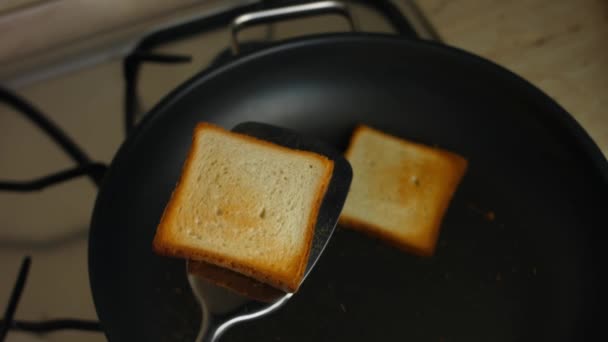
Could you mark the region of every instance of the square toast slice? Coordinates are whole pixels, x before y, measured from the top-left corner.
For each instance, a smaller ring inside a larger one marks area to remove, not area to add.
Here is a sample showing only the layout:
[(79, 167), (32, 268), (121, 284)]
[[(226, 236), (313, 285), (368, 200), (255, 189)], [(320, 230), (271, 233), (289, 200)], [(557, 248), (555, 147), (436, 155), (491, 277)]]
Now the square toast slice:
[(364, 125), (359, 125), (354, 131), (346, 155), (353, 169), (353, 181), (340, 220), (341, 225), (367, 233), (405, 250), (423, 256), (430, 256), (434, 254), (441, 223), (453, 195), (466, 171), (468, 163), (464, 158), (450, 152), (401, 139)]
[(158, 254), (203, 261), (235, 271), (288, 292), (297, 291), (306, 268), (318, 212), (328, 186), (333, 170), (333, 162), (324, 156), (311, 152), (291, 149), (249, 136), (229, 131), (203, 122), (195, 128), (193, 141), (179, 181), (159, 223), (153, 243), (153, 248)]

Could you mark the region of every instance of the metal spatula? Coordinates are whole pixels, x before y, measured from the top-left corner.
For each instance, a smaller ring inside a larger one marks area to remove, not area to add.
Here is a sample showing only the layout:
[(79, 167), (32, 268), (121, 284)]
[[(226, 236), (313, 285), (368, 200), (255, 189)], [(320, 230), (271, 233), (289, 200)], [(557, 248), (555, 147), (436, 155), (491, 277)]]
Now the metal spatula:
[[(291, 297), (298, 294), (280, 292), (256, 281), (227, 270), (203, 263), (188, 261), (188, 279), (202, 312), (202, 320), (197, 341), (217, 341), (224, 332), (237, 323), (258, 318), (270, 313), (288, 302)], [(313, 138), (302, 136), (294, 131), (262, 123), (247, 122), (238, 125), (232, 130), (291, 148), (312, 151), (326, 156), (334, 161), (334, 170), (319, 212), (304, 280), (310, 273), (322, 253), (333, 233), (346, 198), (352, 178), (352, 171), (350, 165), (337, 150)]]

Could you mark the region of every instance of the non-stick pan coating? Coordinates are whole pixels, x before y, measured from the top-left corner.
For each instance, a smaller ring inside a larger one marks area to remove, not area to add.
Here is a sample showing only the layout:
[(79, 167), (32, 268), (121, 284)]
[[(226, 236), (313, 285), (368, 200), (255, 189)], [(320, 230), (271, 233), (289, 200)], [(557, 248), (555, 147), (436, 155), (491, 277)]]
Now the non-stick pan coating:
[(223, 341), (582, 341), (603, 325), (599, 320), (601, 259), (599, 230), (608, 227), (606, 215), (608, 187), (606, 161), (594, 144), (569, 115), (542, 93), (514, 75), (486, 61), (463, 52), (438, 45), (378, 35), (334, 35), (291, 41), (253, 54), (195, 77), (164, 100), (120, 149), (105, 180), (95, 208), (90, 239), (90, 278), (98, 315), (111, 341), (146, 341), (193, 340), (201, 316), (187, 283), (183, 261), (153, 255), (151, 243), (159, 218), (177, 180), (197, 121), (209, 121), (230, 128), (242, 121), (258, 121), (288, 127), (323, 139), (344, 149), (355, 124), (364, 123), (395, 135), (455, 151), (470, 160), (469, 170), (453, 200), (443, 224), (435, 257), (426, 259), (415, 257), (355, 232), (338, 229), (318, 265), (291, 303), (272, 316), (236, 327), (225, 335)]

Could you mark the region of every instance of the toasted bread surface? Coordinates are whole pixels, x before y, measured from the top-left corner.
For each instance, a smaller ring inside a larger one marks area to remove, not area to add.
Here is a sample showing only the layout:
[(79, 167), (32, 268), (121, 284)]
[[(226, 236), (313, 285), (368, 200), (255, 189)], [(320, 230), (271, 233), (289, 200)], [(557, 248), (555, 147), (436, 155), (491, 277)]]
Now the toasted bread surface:
[(468, 164), (466, 159), (454, 153), (398, 138), (364, 125), (359, 125), (354, 132), (346, 156), (353, 169), (353, 181), (340, 220), (341, 225), (367, 233), (408, 251), (423, 256), (433, 256), (442, 221), (453, 195), (466, 171)]
[(317, 216), (333, 171), (333, 161), (316, 153), (291, 149), (245, 135), (228, 131), (203, 122), (195, 128), (193, 141), (179, 181), (159, 223), (153, 244), (155, 252), (165, 255), (203, 261), (230, 269), (286, 291), (293, 292), (298, 289), (306, 267)]

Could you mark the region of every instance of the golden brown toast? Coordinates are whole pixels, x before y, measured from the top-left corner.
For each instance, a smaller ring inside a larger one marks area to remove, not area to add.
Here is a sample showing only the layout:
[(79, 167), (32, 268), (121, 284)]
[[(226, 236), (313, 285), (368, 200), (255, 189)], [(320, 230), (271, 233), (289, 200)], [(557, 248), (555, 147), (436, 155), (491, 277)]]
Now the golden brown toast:
[(311, 152), (291, 149), (245, 135), (228, 131), (204, 122), (195, 128), (193, 141), (179, 181), (159, 223), (153, 244), (155, 252), (165, 255), (203, 261), (233, 270), (288, 292), (294, 292), (298, 289), (306, 267), (318, 212), (332, 174), (333, 162), (325, 157)]
[(382, 239), (389, 243), (419, 255), (428, 256), (433, 255), (443, 217), (447, 209), (452, 197), (467, 169), (467, 161), (462, 157), (450, 152), (401, 139), (367, 126), (361, 125), (354, 131), (346, 155), (353, 169), (353, 181), (340, 220), (340, 224)]

